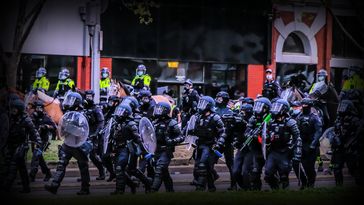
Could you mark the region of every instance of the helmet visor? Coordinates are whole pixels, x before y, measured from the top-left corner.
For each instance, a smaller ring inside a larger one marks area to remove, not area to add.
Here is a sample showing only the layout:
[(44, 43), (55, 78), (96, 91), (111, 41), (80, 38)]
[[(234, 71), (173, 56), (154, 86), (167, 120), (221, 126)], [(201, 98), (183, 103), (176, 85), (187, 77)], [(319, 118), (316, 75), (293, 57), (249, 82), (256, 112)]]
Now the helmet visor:
[(343, 103), (341, 102), (338, 107), (338, 111), (337, 109), (338, 113), (344, 113), (348, 110), (349, 104), (347, 103)]
[(163, 106), (158, 105), (156, 106), (155, 107), (153, 111), (153, 116), (159, 116), (163, 114), (164, 108)]
[(271, 112), (274, 113), (280, 113), (283, 107), (283, 104), (279, 103), (273, 103), (272, 105)]
[(36, 72), (36, 78), (40, 78), (44, 76), (46, 74), (42, 71), (38, 70)]
[(264, 103), (260, 102), (255, 102), (253, 109), (253, 111), (257, 113), (261, 113), (263, 111)]
[(62, 72), (60, 72), (58, 76), (59, 81), (60, 80), (64, 80), (68, 78), (67, 77), (66, 73)]
[(114, 115), (118, 117), (120, 117), (126, 115), (126, 109), (122, 107), (117, 107), (115, 110)]
[(205, 110), (209, 102), (203, 99), (199, 100), (197, 107), (197, 109), (204, 110)]
[(68, 106), (72, 107), (74, 104), (76, 100), (76, 97), (68, 95), (67, 96), (64, 100), (62, 104), (64, 105), (62, 106)]

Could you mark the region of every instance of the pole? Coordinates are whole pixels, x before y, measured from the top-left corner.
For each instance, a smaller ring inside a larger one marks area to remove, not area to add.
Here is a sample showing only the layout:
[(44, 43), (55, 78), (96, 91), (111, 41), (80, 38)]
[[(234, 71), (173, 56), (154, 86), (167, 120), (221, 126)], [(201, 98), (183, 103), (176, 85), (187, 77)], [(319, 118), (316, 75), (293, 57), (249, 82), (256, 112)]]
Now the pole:
[(95, 96), (94, 99), (95, 103), (99, 103), (100, 95), (100, 87), (99, 82), (100, 84), (100, 44), (99, 46), (100, 40), (100, 25), (99, 23), (95, 25), (95, 32), (93, 36), (92, 37), (92, 45), (91, 50), (92, 48), (91, 63), (91, 89), (95, 92)]

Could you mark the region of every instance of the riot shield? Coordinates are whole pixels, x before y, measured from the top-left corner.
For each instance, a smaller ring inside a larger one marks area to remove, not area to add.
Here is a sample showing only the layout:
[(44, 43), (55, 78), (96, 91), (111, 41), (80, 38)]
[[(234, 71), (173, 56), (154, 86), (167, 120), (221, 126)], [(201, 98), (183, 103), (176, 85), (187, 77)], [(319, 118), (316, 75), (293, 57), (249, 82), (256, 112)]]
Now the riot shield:
[(61, 119), (58, 127), (59, 135), (64, 141), (65, 144), (71, 147), (75, 147), (76, 148), (81, 146), (87, 140), (89, 133), (89, 126), (86, 117), (81, 113), (75, 111), (71, 111), (64, 114)]
[(185, 136), (185, 142), (187, 145), (186, 144), (186, 149), (189, 150), (194, 146), (197, 138), (196, 136), (190, 135), (188, 133), (189, 131), (194, 129), (196, 123), (196, 119), (197, 119), (195, 115), (192, 115), (187, 123), (187, 126)]
[(151, 154), (154, 154), (157, 148), (157, 141), (155, 132), (153, 124), (152, 124), (148, 118), (144, 117), (140, 120), (139, 125), (139, 131), (142, 141), (143, 146), (146, 151)]
[(107, 123), (102, 133), (103, 145), (103, 154), (105, 154), (107, 152), (109, 141), (110, 136), (112, 127), (115, 121), (114, 122), (114, 118), (111, 118)]

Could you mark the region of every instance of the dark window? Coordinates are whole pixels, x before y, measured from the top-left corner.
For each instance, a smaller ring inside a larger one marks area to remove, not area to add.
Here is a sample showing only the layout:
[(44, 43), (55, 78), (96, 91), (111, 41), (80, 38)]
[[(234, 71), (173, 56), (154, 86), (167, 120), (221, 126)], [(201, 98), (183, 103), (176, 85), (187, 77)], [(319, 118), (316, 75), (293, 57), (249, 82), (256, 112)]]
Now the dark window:
[[(332, 56), (335, 57), (358, 58), (364, 58), (364, 52), (359, 49), (349, 38), (343, 31), (335, 20), (333, 20), (332, 43), (333, 41), (332, 50)], [(359, 21), (358, 17), (352, 16), (339, 16), (338, 18), (343, 26), (361, 46), (364, 46), (364, 30)]]
[(302, 41), (298, 35), (294, 33), (290, 33), (284, 43), (283, 48), (283, 52), (296, 53), (305, 53), (304, 50), (303, 42)]

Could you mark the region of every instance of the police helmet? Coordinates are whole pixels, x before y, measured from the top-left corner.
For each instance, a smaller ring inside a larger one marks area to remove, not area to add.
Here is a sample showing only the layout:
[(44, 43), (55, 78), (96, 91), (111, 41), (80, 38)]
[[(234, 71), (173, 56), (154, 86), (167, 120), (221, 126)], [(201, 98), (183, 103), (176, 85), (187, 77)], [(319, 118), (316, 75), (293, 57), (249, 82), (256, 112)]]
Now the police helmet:
[(36, 72), (36, 78), (40, 78), (46, 75), (47, 72), (45, 68), (44, 67), (40, 67)]
[(169, 103), (165, 102), (158, 102), (154, 108), (153, 112), (153, 116), (158, 117), (168, 117), (171, 110), (171, 107)]
[(216, 96), (215, 101), (217, 105), (226, 104), (227, 104), (230, 98), (229, 94), (228, 93), (224, 91), (219, 91), (221, 92), (218, 92)]
[(198, 103), (197, 108), (201, 113), (205, 111), (214, 111), (215, 104), (215, 100), (212, 97), (208, 96), (204, 96), (202, 97), (201, 97)]
[(130, 117), (132, 113), (132, 108), (127, 104), (121, 104), (117, 106), (114, 112), (114, 116), (119, 119), (126, 118), (126, 117)]
[(69, 110), (71, 111), (76, 110), (82, 108), (82, 98), (80, 94), (76, 92), (69, 92), (71, 93), (67, 94), (62, 104), (63, 109), (65, 110)]
[(258, 115), (262, 115), (268, 113), (271, 107), (271, 103), (269, 99), (265, 97), (261, 97), (259, 98), (255, 101), (253, 109), (254, 113)]
[(285, 115), (289, 112), (290, 108), (290, 106), (287, 100), (281, 99), (276, 100), (274, 103), (273, 103), (271, 107), (270, 112), (272, 115), (281, 115), (279, 116)]
[(110, 73), (108, 68), (107, 67), (103, 67), (101, 70), (101, 78), (104, 79), (109, 77)]

